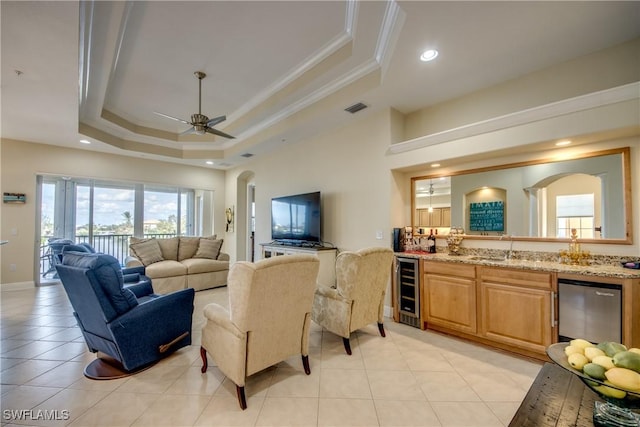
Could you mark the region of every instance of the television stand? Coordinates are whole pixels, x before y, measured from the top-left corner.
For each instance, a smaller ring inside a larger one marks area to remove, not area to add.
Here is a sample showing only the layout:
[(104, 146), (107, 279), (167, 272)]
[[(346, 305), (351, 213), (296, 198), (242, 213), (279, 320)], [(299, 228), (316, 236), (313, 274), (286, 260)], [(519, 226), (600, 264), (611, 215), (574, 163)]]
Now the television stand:
[(320, 259), (320, 264), (317, 283), (327, 286), (331, 286), (335, 284), (335, 262), (337, 254), (337, 248), (320, 246), (315, 245), (309, 246), (301, 246), (278, 242), (271, 242), (269, 243), (261, 243), (262, 249), (262, 258), (264, 259), (276, 256), (299, 254), (311, 254), (316, 256)]

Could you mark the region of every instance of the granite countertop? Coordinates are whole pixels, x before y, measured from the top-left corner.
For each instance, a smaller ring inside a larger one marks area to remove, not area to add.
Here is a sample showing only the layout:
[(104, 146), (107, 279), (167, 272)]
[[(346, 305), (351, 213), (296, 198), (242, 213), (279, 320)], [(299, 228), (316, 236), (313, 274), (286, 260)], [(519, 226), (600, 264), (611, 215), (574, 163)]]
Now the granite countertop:
[(502, 260), (496, 257), (489, 257), (469, 255), (461, 255), (455, 256), (442, 253), (430, 253), (419, 251), (409, 251), (407, 252), (396, 252), (394, 255), (411, 258), (417, 258), (432, 261), (481, 265), (538, 271), (578, 274), (589, 276), (610, 277), (625, 279), (640, 279), (640, 270), (624, 268), (620, 264), (598, 265), (590, 265), (586, 266), (562, 264), (558, 262), (542, 261), (534, 261), (519, 259)]

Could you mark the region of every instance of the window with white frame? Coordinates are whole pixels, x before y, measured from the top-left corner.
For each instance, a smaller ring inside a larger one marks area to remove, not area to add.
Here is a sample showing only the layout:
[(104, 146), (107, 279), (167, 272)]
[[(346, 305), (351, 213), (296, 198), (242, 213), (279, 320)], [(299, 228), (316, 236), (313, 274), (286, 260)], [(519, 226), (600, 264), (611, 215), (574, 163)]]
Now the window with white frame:
[(40, 235), (41, 245), (44, 249), (50, 239), (63, 238), (78, 242), (87, 242), (100, 252), (111, 254), (123, 262), (128, 254), (129, 238), (134, 235), (138, 237), (156, 237), (160, 238), (181, 235), (194, 235), (202, 231), (202, 213), (196, 218), (196, 190), (168, 186), (53, 176), (38, 176), (38, 182), (41, 194), (40, 213)]
[(556, 197), (556, 205), (557, 237), (564, 238), (571, 238), (571, 229), (576, 229), (578, 238), (594, 238), (594, 219), (595, 211), (594, 194), (585, 194), (560, 195)]

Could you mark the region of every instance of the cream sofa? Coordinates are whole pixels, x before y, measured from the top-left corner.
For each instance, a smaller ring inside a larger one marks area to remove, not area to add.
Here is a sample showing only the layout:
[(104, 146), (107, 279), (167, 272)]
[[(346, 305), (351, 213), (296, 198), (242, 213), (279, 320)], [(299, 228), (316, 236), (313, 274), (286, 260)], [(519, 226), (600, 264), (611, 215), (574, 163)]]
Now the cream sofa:
[(163, 294), (186, 288), (192, 288), (197, 291), (226, 285), (229, 268), (229, 255), (220, 251), (223, 241), (215, 236), (203, 237), (191, 237), (182, 236), (163, 239), (145, 239), (130, 237), (130, 255), (125, 262), (127, 267), (145, 265), (145, 274), (152, 280), (153, 288), (156, 293)]

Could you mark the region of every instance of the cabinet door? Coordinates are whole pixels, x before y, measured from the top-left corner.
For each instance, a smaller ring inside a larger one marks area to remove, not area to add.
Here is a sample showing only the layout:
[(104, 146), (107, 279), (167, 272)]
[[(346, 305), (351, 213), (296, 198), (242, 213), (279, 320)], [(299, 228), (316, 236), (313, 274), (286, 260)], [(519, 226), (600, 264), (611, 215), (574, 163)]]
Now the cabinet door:
[(418, 209), (417, 212), (417, 222), (418, 226), (428, 226), (429, 224), (429, 216), (428, 209)]
[(423, 313), (423, 318), (428, 323), (461, 331), (475, 334), (477, 330), (476, 321), (476, 288), (474, 279), (433, 274), (425, 274), (424, 278)]
[(450, 227), (451, 225), (451, 209), (449, 208), (442, 208), (442, 216), (441, 227)]
[(480, 334), (485, 338), (544, 354), (546, 349), (552, 342), (551, 307), (551, 290), (531, 289), (490, 282), (480, 282)]
[(434, 211), (430, 213), (430, 219), (429, 226), (434, 227), (440, 227), (442, 224), (442, 209), (440, 208), (435, 208), (432, 210)]

